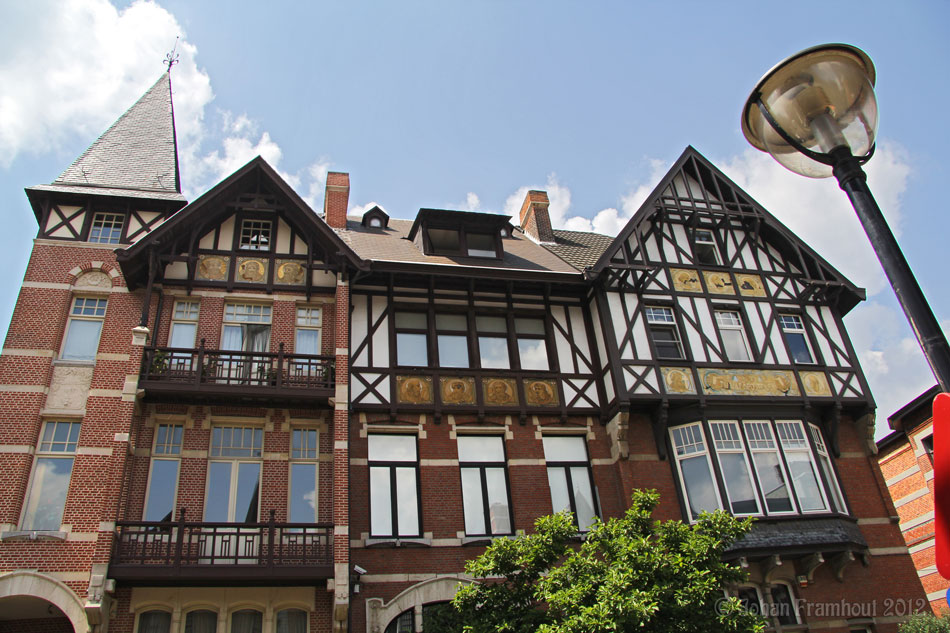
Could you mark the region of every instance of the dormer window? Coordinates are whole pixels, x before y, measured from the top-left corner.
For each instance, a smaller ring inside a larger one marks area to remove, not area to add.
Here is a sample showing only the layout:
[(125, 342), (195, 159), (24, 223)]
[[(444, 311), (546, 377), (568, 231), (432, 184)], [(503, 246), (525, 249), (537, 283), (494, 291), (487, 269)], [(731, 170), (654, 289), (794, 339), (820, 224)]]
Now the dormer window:
[(387, 228), (389, 219), (389, 215), (378, 206), (373, 206), (372, 208), (365, 212), (361, 220), (362, 226), (370, 228)]
[(510, 236), (510, 217), (492, 214), (426, 209), (421, 209), (410, 231), (409, 238), (419, 246), (426, 255), (436, 255), (479, 258), (501, 259), (504, 252), (502, 238)]
[(272, 230), (272, 223), (268, 220), (256, 220), (246, 219), (242, 221), (241, 227), (240, 242), (239, 246), (241, 250), (250, 250), (265, 251), (270, 250)]
[(694, 234), (694, 252), (697, 262), (701, 264), (718, 266), (722, 264), (718, 246), (716, 242), (714, 233), (710, 230), (702, 229), (697, 229)]
[(99, 212), (94, 214), (93, 220), (88, 239), (89, 242), (113, 244), (117, 244), (120, 242), (124, 220), (124, 214)]

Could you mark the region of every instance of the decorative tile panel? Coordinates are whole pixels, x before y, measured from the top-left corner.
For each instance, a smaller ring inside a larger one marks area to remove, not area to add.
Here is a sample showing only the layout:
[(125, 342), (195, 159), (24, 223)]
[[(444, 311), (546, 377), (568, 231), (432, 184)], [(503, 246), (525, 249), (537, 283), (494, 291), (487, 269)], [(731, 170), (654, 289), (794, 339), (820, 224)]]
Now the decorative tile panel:
[(229, 259), (225, 257), (209, 255), (199, 257), (196, 277), (199, 279), (218, 281), (226, 280), (228, 273), (229, 263)]
[(518, 395), (516, 382), (512, 379), (502, 378), (484, 378), (482, 382), (484, 401), (487, 406), (518, 405)]
[(440, 397), (443, 404), (458, 405), (470, 405), (475, 404), (476, 400), (475, 395), (475, 381), (473, 377), (442, 377), (440, 380)]
[(552, 380), (525, 380), (524, 384), (526, 404), (532, 406), (558, 406), (558, 400), (557, 383)]
[(817, 371), (802, 371), (800, 374), (805, 393), (806, 395), (816, 397), (828, 397), (832, 396), (831, 390), (827, 378), (823, 372)]
[(263, 283), (267, 280), (268, 263), (265, 259), (255, 258), (239, 257), (236, 275), (236, 281), (250, 283)]
[(690, 369), (675, 367), (661, 367), (665, 391), (671, 394), (695, 394), (696, 390)]
[(677, 291), (684, 292), (702, 292), (702, 285), (697, 271), (690, 269), (670, 268), (669, 272), (672, 278), (673, 286)]
[(278, 260), (276, 264), (276, 270), (275, 281), (277, 284), (290, 285), (303, 285), (306, 280), (306, 272), (305, 268), (300, 262), (294, 261)]
[(731, 295), (735, 295), (735, 288), (731, 278), (728, 272), (710, 271), (704, 271), (703, 274), (709, 294)]
[(800, 394), (794, 374), (787, 370), (738, 370), (711, 368), (702, 368), (698, 370), (703, 392), (708, 395), (778, 396), (799, 396)]
[(397, 394), (397, 402), (407, 404), (433, 404), (432, 377), (404, 376), (396, 376)]
[(750, 274), (735, 274), (736, 280), (740, 294), (744, 296), (757, 297), (767, 297), (766, 292), (762, 280), (758, 275)]

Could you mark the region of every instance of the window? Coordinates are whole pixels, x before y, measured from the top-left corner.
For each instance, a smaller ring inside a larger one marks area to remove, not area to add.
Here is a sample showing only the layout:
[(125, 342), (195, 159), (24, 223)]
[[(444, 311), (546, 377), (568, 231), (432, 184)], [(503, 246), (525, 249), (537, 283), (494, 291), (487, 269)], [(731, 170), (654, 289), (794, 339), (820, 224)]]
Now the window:
[(757, 587), (748, 585), (738, 587), (736, 595), (742, 605), (746, 610), (758, 615), (762, 615), (764, 611), (762, 597)]
[(645, 312), (650, 336), (653, 342), (657, 359), (684, 359), (683, 348), (679, 338), (678, 331), (672, 308), (666, 307), (653, 307), (647, 306)]
[(276, 633), (307, 633), (308, 629), (308, 613), (300, 609), (284, 609), (277, 612), (276, 621)]
[(933, 438), (933, 434), (924, 437), (920, 440), (921, 448), (923, 449), (932, 465), (933, 463), (934, 443)]
[(396, 312), (394, 316), (394, 322), (396, 342), (396, 355), (397, 365), (404, 366), (428, 366), (428, 319), (426, 314), (421, 312)]
[(777, 421), (776, 426), (784, 454), (791, 476), (791, 480), (802, 512), (822, 511), (827, 509), (812, 453), (800, 421)]
[(794, 363), (803, 364), (813, 364), (815, 361), (812, 353), (801, 317), (797, 315), (789, 314), (779, 315), (779, 320), (785, 341)]
[(830, 497), (834, 510), (840, 512), (846, 512), (847, 510), (827, 449), (820, 428), (813, 424), (808, 424), (809, 428), (817, 455), (819, 464), (826, 484), (829, 488), (831, 493)]
[(319, 435), (317, 429), (297, 428), (292, 430), (290, 473), (290, 500), (289, 517), (291, 523), (312, 523), (317, 521), (318, 462), (319, 454), (318, 443)]
[(440, 367), (449, 367), (466, 368), (470, 367), (468, 344), (468, 333), (469, 329), (466, 315), (460, 314), (435, 314), (435, 320), (437, 344)]
[(269, 349), (271, 330), (270, 326), (272, 310), (271, 306), (251, 304), (226, 304), (225, 308), (221, 349), (227, 351), (256, 353), (260, 355), (240, 354), (221, 356), (222, 367), (218, 371), (218, 376), (234, 382), (252, 382), (261, 383), (267, 381), (267, 373), (270, 368), (270, 358), (264, 355)]
[(320, 355), (322, 350), (321, 345), (322, 329), (322, 309), (318, 307), (298, 306), (296, 314), (296, 324), (294, 353), (299, 354)]
[(790, 586), (784, 583), (777, 583), (772, 586), (770, 591), (772, 599), (772, 612), (779, 624), (783, 626), (799, 624), (800, 620), (797, 608), (797, 602)]
[(375, 537), (421, 537), (418, 479), (417, 437), (408, 435), (394, 435), (372, 434), (368, 438), (368, 460), (370, 472), (370, 501), (371, 535)]
[(557, 512), (567, 510), (573, 513), (575, 522), (581, 532), (588, 530), (597, 514), (593, 490), (590, 463), (588, 458), (585, 438), (576, 436), (544, 436), (542, 440), (552, 501), (553, 510)]
[(195, 347), (199, 309), (199, 301), (175, 301), (169, 338), (169, 346), (173, 348), (191, 349)]
[(99, 212), (94, 214), (88, 240), (89, 242), (100, 243), (116, 244), (120, 242), (124, 220), (124, 214)]
[(692, 519), (697, 519), (701, 511), (713, 511), (722, 508), (719, 497), (719, 492), (714, 479), (702, 429), (700, 423), (697, 423), (671, 429), (676, 464), (684, 493), (686, 504)]
[(187, 613), (185, 621), (185, 633), (215, 633), (217, 629), (217, 613), (207, 610), (197, 610)]
[(44, 424), (34, 464), (32, 479), (23, 514), (22, 530), (60, 531), (80, 430), (80, 422), (49, 421)]
[(244, 219), (241, 225), (239, 248), (243, 250), (269, 251), (271, 244), (271, 237), (272, 223), (268, 220), (258, 220)]
[(100, 336), (107, 305), (107, 299), (102, 298), (76, 297), (73, 301), (62, 348), (61, 359), (69, 360), (94, 361), (98, 349)]
[(514, 318), (520, 366), (524, 370), (541, 370), (545, 371), (550, 369), (547, 355), (544, 319), (539, 318)]
[(478, 341), (480, 364), (481, 368), (504, 369), (510, 369), (510, 358), (508, 350), (508, 340), (507, 335), (508, 329), (506, 317), (480, 315), (476, 317), (476, 328)]
[(140, 614), (138, 624), (137, 633), (169, 633), (171, 625), (171, 615), (168, 611), (152, 610)]
[(386, 628), (384, 633), (415, 633), (414, 616), (414, 609), (412, 608), (403, 612), (391, 621)]
[(243, 609), (232, 613), (230, 633), (262, 633), (262, 628), (263, 614), (259, 611), (251, 609)]
[[(808, 423), (813, 446), (806, 435), (805, 423), (797, 420), (711, 420), (706, 423), (698, 422), (670, 429), (670, 434), (681, 484), (687, 507), (694, 520), (702, 510), (712, 511), (724, 506), (734, 515), (763, 515), (772, 516), (829, 511), (848, 512), (819, 428)], [(712, 439), (712, 451), (705, 442), (707, 435)]]
[(721, 260), (718, 246), (716, 242), (714, 233), (712, 231), (703, 229), (697, 229), (694, 234), (694, 252), (698, 263), (706, 265), (721, 265)]
[(748, 361), (752, 359), (741, 318), (738, 312), (725, 310), (715, 310), (716, 321), (723, 344), (724, 351), (727, 359), (731, 361)]
[(438, 228), (432, 227), (427, 230), (431, 254), (452, 255), (466, 255), (470, 257), (491, 258), (498, 258), (497, 248), (498, 238), (495, 233), (483, 232), (464, 228), (460, 230), (455, 228)]
[(504, 534), (512, 534), (512, 528), (503, 437), (498, 436), (459, 436), (458, 447), (466, 534), (472, 536)]
[(771, 423), (767, 421), (745, 421), (744, 426), (749, 448), (751, 453), (762, 494), (768, 514), (780, 514), (794, 511), (787, 482), (788, 478), (774, 436)]
[(752, 476), (747, 457), (740, 434), (738, 422), (730, 421), (726, 422), (709, 422), (719, 463), (723, 476), (732, 514), (737, 515), (759, 514), (758, 500), (752, 481)]
[(217, 426), (212, 428), (212, 437), (205, 505), (205, 522), (258, 522), (258, 515), (263, 429), (250, 427), (225, 427)]
[(174, 510), (179, 470), (183, 427), (179, 425), (159, 424), (156, 430), (147, 488), (144, 521), (170, 521), (174, 519)]

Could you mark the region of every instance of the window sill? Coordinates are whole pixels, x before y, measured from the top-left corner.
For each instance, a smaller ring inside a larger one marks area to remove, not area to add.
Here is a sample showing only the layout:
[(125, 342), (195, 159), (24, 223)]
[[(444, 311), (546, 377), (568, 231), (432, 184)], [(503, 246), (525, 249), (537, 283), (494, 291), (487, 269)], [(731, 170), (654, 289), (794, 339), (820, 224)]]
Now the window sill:
[(461, 546), (471, 546), (488, 545), (493, 541), (505, 539), (513, 540), (519, 537), (515, 535), (486, 535), (482, 536), (466, 536), (461, 539)]
[(427, 547), (431, 546), (431, 539), (419, 537), (373, 537), (364, 539), (364, 547), (369, 548), (415, 547)]
[(52, 363), (55, 366), (65, 366), (88, 367), (93, 367), (96, 363), (96, 359), (86, 360), (81, 360), (65, 359), (55, 358)]
[(26, 530), (28, 531), (12, 531), (0, 533), (0, 541), (12, 541), (16, 542), (23, 541), (65, 541), (68, 533), (60, 531)]

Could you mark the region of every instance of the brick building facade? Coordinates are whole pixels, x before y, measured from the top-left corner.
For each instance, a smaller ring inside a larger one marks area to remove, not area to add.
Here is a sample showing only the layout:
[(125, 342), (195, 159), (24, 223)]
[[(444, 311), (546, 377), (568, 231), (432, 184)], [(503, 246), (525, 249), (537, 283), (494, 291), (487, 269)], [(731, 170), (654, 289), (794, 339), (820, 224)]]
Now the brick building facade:
[(170, 79), (166, 74), (54, 183), (27, 189), (40, 229), (0, 361), (0, 405), (8, 422), (0, 433), (0, 629), (152, 633), (356, 631), (391, 633), (423, 630), (426, 606), (449, 600), (464, 578), (462, 566), (492, 540), (530, 531), (537, 516), (568, 508), (583, 533), (595, 518), (621, 515), (634, 488), (657, 488), (662, 499), (657, 518), (685, 518), (715, 507), (758, 518), (755, 530), (727, 554), (749, 571), (749, 583), (725, 589), (770, 610), (774, 630), (894, 631), (904, 614), (927, 606), (875, 459), (873, 402), (841, 319), (864, 295), (690, 147), (617, 237), (552, 229), (545, 192), (528, 191), (518, 221), (499, 215), (421, 208), (414, 221), (392, 219), (379, 207), (348, 218), (349, 175), (329, 173), (321, 218), (259, 157), (188, 204), (180, 193)]
[(877, 442), (879, 464), (899, 518), (901, 530), (925, 592), (934, 612), (948, 612), (946, 596), (950, 581), (940, 576), (936, 570), (934, 530), (933, 402), (939, 390), (934, 386), (887, 418), (892, 432)]

